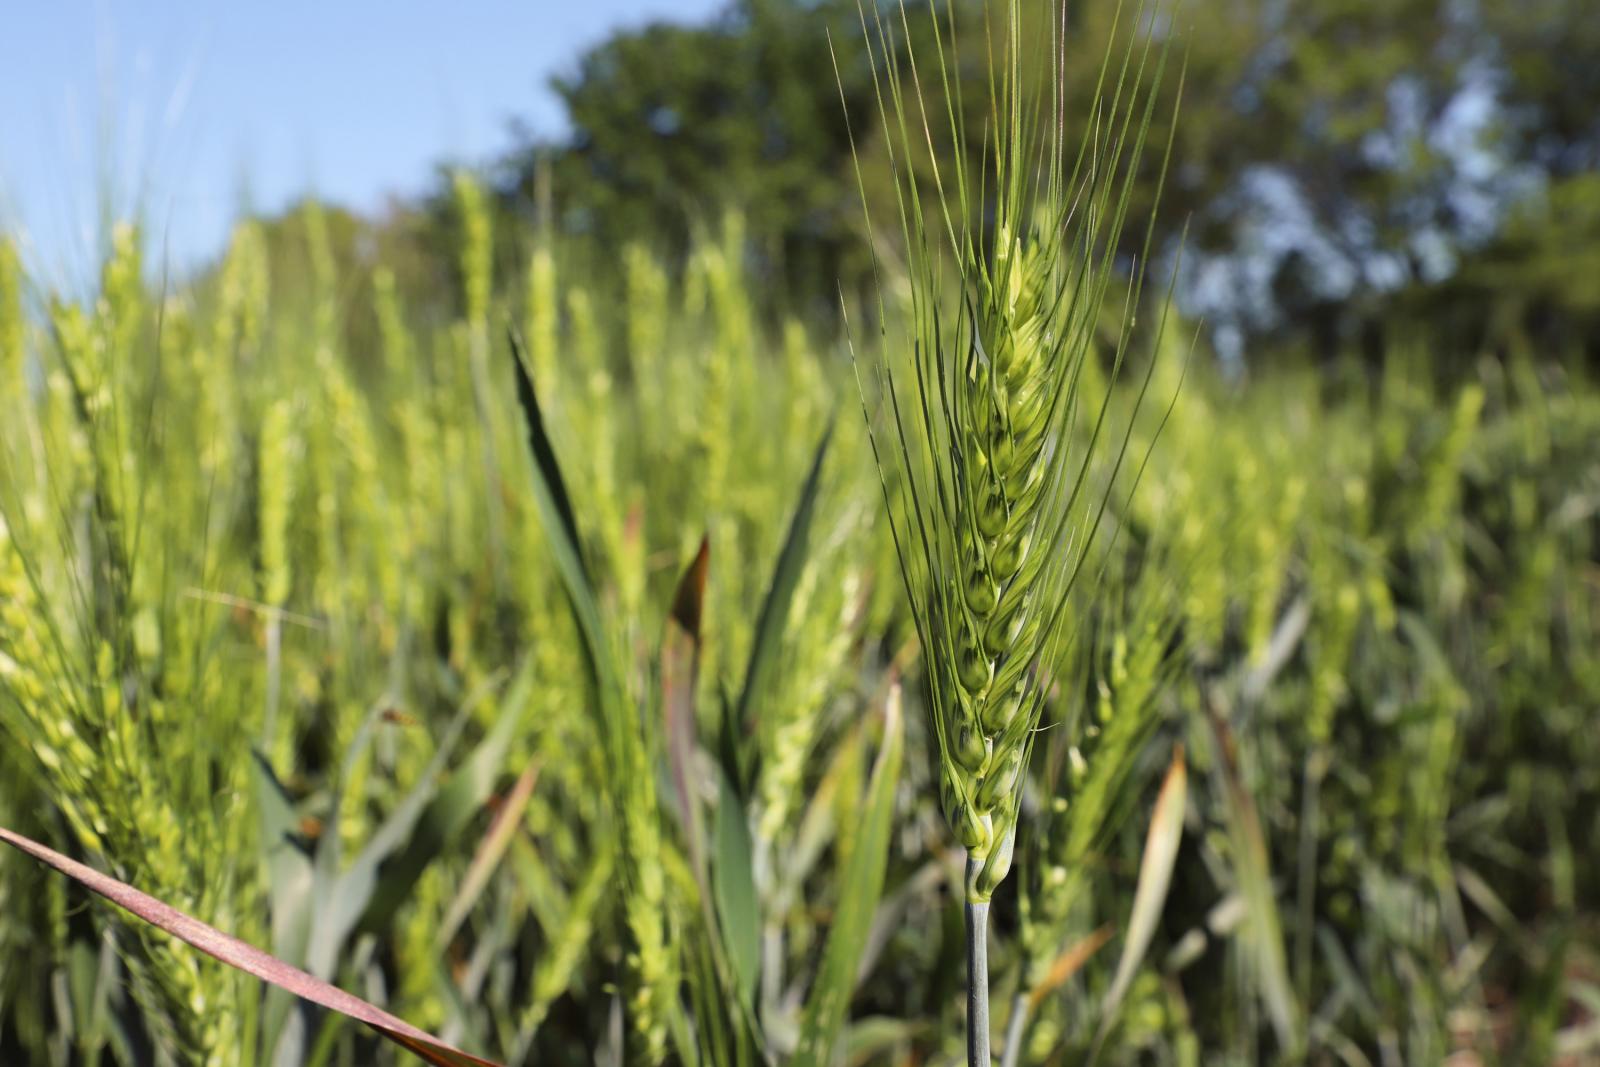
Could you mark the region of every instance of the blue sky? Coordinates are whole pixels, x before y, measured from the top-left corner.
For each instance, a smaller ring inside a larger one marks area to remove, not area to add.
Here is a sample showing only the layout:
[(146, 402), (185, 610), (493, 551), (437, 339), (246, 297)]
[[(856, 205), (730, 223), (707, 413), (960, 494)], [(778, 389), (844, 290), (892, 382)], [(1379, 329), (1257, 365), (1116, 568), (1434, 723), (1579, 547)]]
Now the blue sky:
[(377, 209), (388, 195), (422, 189), (435, 161), (483, 161), (508, 145), (507, 121), (519, 116), (541, 131), (560, 132), (562, 113), (545, 83), (611, 29), (659, 18), (701, 20), (722, 7), (721, 0), (468, 0), (452, 3), (282, 0), (240, 3), (193, 0), (38, 0), (10, 5), (0, 46), (0, 228), (21, 234), (30, 263), (45, 279), (70, 286), (92, 275), (102, 228), (102, 191), (110, 190), (112, 214), (124, 216), (142, 206), (157, 258), (165, 251), (181, 267), (214, 253), (243, 203), (270, 211), (306, 190), (360, 209)]

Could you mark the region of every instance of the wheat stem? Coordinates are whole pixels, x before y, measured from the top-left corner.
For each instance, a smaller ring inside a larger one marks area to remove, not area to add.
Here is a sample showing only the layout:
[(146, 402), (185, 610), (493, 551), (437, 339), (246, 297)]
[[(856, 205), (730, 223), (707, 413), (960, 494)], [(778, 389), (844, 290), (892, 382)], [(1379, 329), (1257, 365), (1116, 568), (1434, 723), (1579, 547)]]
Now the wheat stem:
[(1028, 997), (1024, 991), (1019, 989), (1013, 1000), (1007, 1026), (1007, 1031), (1002, 1052), (1001, 1067), (1017, 1067), (1021, 1060), (1021, 1055), (1030, 1013)]
[[(969, 894), (965, 904), (965, 921), (967, 937), (967, 987), (968, 1027), (967, 1033), (968, 1067), (990, 1067), (988, 966), (987, 961), (987, 932), (989, 908), (988, 900), (974, 900)], [(974, 884), (983, 862), (970, 855), (967, 861), (967, 884)]]

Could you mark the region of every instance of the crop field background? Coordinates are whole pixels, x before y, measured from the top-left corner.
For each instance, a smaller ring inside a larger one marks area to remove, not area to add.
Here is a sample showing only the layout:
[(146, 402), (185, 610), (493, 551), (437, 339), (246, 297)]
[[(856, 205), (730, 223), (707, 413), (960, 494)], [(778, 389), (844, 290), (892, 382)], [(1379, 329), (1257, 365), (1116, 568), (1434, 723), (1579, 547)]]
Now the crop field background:
[[(377, 217), (307, 198), (281, 212), (242, 215), (218, 255), (174, 273), (148, 214), (106, 220), (92, 281), (63, 284), (19, 231), (0, 240), (0, 823), (489, 1061), (534, 1064), (956, 1064), (969, 1023), (963, 826), (949, 799), (938, 625), (893, 505), (908, 492), (890, 383), (914, 381), (924, 303), (988, 300), (961, 264), (923, 275), (895, 194), (932, 188), (963, 150), (982, 174), (991, 67), (1007, 18), (1059, 18), (1047, 4), (868, 5), (750, 0), (711, 23), (622, 31), (584, 56), (561, 87), (573, 132), (520, 145), (491, 166), (442, 170), (433, 191)], [(1027, 664), (1038, 710), (1015, 779), (1015, 843), (987, 909), (993, 1055), (1007, 1064), (1582, 1064), (1600, 1059), (1600, 199), (1600, 37), (1580, 3), (1238, 5), (1229, 14), (1086, 1), (1069, 5), (1062, 143), (1106, 146), (1117, 110), (1089, 107), (1102, 56), (1171, 55), (1127, 75), (1152, 104), (1144, 158), (1121, 160), (1126, 228), (1108, 236), (1102, 295), (1073, 312), (1083, 410), (1051, 432), (1088, 489), (1063, 541), (1076, 575), (1058, 633)], [(479, 1061), (366, 1026), (209, 957), (17, 850), (0, 857), (0, 1064), (363, 1064)], [(973, 143), (896, 129), (891, 83), (943, 120), (932, 57), (948, 53)], [(1299, 188), (1301, 250), (1283, 251), (1282, 189)], [(1459, 134), (1480, 86), (1492, 115)], [(975, 195), (976, 232), (1006, 231)], [(1024, 52), (1018, 81), (1051, 75)]]

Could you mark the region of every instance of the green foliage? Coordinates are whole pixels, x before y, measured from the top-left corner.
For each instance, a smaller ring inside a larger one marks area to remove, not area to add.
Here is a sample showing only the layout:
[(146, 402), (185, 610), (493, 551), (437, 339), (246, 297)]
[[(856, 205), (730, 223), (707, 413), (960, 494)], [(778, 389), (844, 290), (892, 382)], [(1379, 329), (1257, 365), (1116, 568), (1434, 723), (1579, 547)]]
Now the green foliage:
[[(820, 463), (817, 440), (855, 386), (839, 321), (764, 315), (729, 217), (677, 262), (635, 248), (604, 274), (558, 241), (528, 241), (514, 270), (495, 257), (473, 313), (444, 317), (410, 297), (405, 263), (346, 257), (332, 212), (241, 228), (217, 276), (157, 299), (131, 229), (114, 240), (100, 291), (80, 304), (50, 297), (20, 266), (0, 275), (0, 325), (17, 399), (0, 432), (0, 822), (335, 982), (467, 1050), (512, 1063), (591, 1063), (595, 1048), (641, 1062), (935, 1061), (960, 1055), (961, 869), (938, 805), (938, 742), (921, 685), (906, 686), (904, 716), (886, 715), (884, 693), (920, 665), (864, 426), (840, 417)], [(1594, 900), (1600, 898), (1600, 639), (1600, 389), (1546, 353), (1466, 363), (1420, 343), (1315, 372), (1286, 364), (1241, 382), (1222, 380), (1197, 356), (1175, 407), (1187, 330), (1170, 327), (1158, 348), (1131, 337), (1116, 381), (1117, 335), (1094, 319), (1078, 388), (1105, 398), (1106, 433), (1149, 464), (1126, 464), (1079, 586), (1083, 606), (1049, 660), (1037, 735), (1018, 790), (1015, 874), (995, 894), (991, 956), (998, 1003), (1028, 1004), (1003, 1052), (1017, 1064), (1087, 1056), (1116, 977), (1159, 777), (1176, 740), (1189, 760), (1187, 813), (1164, 907), (1127, 987), (1100, 1062), (1437, 1061), (1468, 1049), (1489, 1063), (1592, 1056)], [(270, 1063), (286, 1048), (338, 1065), (396, 1062), (375, 1036), (261, 989), (10, 856), (0, 861), (0, 1061), (33, 1063)], [(521, 323), (543, 426), (531, 452), (503, 327)], [(693, 631), (683, 621), (680, 573), (705, 538), (706, 553)], [(882, 314), (890, 326), (913, 321), (891, 273)]]
[[(1188, 64), (1184, 122), (1169, 130), (1171, 84), (1151, 134), (1158, 144), (1173, 136), (1173, 165), (1152, 247), (1170, 252), (1186, 225), (1196, 284), (1189, 296), (1211, 316), (1260, 339), (1310, 341), (1329, 359), (1358, 343), (1374, 347), (1420, 326), (1455, 349), (1500, 348), (1529, 333), (1593, 353), (1587, 299), (1554, 276), (1594, 243), (1595, 229), (1566, 211), (1600, 157), (1600, 134), (1593, 117), (1600, 38), (1581, 0), (1489, 0), (1466, 7), (1443, 0), (1339, 0), (1291, 10), (1265, 0), (1233, 0), (1213, 18), (1191, 8), (1157, 22), (1158, 32), (1181, 29)], [(529, 132), (504, 162), (503, 204), (511, 216), (540, 218), (557, 231), (611, 248), (642, 239), (679, 254), (691, 244), (697, 223), (731, 207), (745, 212), (764, 303), (823, 310), (838, 296), (872, 292), (871, 244), (880, 236), (859, 225), (848, 133), (864, 151), (863, 184), (878, 220), (893, 218), (897, 181), (878, 151), (897, 131), (876, 114), (862, 15), (901, 23), (896, 56), (938, 51), (928, 9), (981, 27), (985, 0), (922, 3), (858, 5), (851, 0), (733, 0), (701, 26), (655, 24), (619, 32), (587, 53), (557, 85), (572, 133), (560, 139)], [(1055, 4), (1025, 0), (1026, 40), (1041, 43), (1064, 20), (1077, 57), (1100, 57), (1116, 34), (1116, 3)], [(1077, 145), (1091, 131), (1095, 62), (1066, 68), (1063, 141)], [(968, 86), (985, 85), (999, 56), (982, 31), (945, 43)], [(991, 101), (979, 90), (952, 102), (970, 131), (983, 130)], [(1146, 175), (1129, 190), (1133, 218), (1151, 218), (1157, 183)], [(945, 110), (937, 77), (923, 77), (933, 116)], [(1040, 83), (1049, 60), (1036, 48), (1026, 77)], [(981, 138), (972, 137), (968, 165), (984, 172)], [(932, 191), (932, 170), (919, 161), (915, 175), (924, 192)], [(936, 121), (932, 134), (948, 157), (954, 146)], [(1527, 215), (1562, 220), (1530, 232)], [(1250, 361), (1272, 358), (1252, 346)]]

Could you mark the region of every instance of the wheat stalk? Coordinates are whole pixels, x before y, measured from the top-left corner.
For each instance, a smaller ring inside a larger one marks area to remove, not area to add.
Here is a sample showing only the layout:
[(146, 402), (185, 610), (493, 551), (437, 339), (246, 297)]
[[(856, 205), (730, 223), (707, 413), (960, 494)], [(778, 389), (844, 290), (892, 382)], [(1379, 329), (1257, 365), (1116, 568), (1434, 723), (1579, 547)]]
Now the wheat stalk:
[[(1108, 52), (1093, 101), (1089, 135), (1070, 164), (1063, 140), (1064, 25), (1049, 25), (1049, 85), (1024, 85), (1023, 8), (1010, 0), (990, 86), (984, 174), (970, 174), (960, 86), (954, 76), (956, 13), (933, 14), (943, 118), (930, 117), (929, 93), (913, 52), (902, 65), (882, 19), (868, 28), (881, 119), (899, 137), (889, 142), (910, 266), (910, 354), (889, 355), (877, 368), (889, 429), (874, 431), (872, 442), (927, 672), (929, 715), (944, 814), (967, 853), (965, 888), (968, 936), (968, 1059), (973, 1066), (989, 1064), (986, 928), (989, 900), (1012, 866), (1021, 789), (1045, 695), (1042, 670), (1059, 656), (1071, 598), (1128, 446), (1105, 431), (1110, 392), (1090, 396), (1084, 379), (1127, 215), (1132, 175), (1146, 138), (1167, 49), (1154, 49), (1148, 31), (1138, 34), (1115, 72)], [(1111, 368), (1113, 382), (1121, 367), (1144, 274), (1135, 269)], [(955, 149), (944, 169), (932, 129), (945, 123)], [(929, 161), (934, 191), (927, 204), (911, 163)], [(959, 298), (952, 302), (942, 265), (954, 261)], [(1141, 4), (1134, 25), (1149, 26)]]

